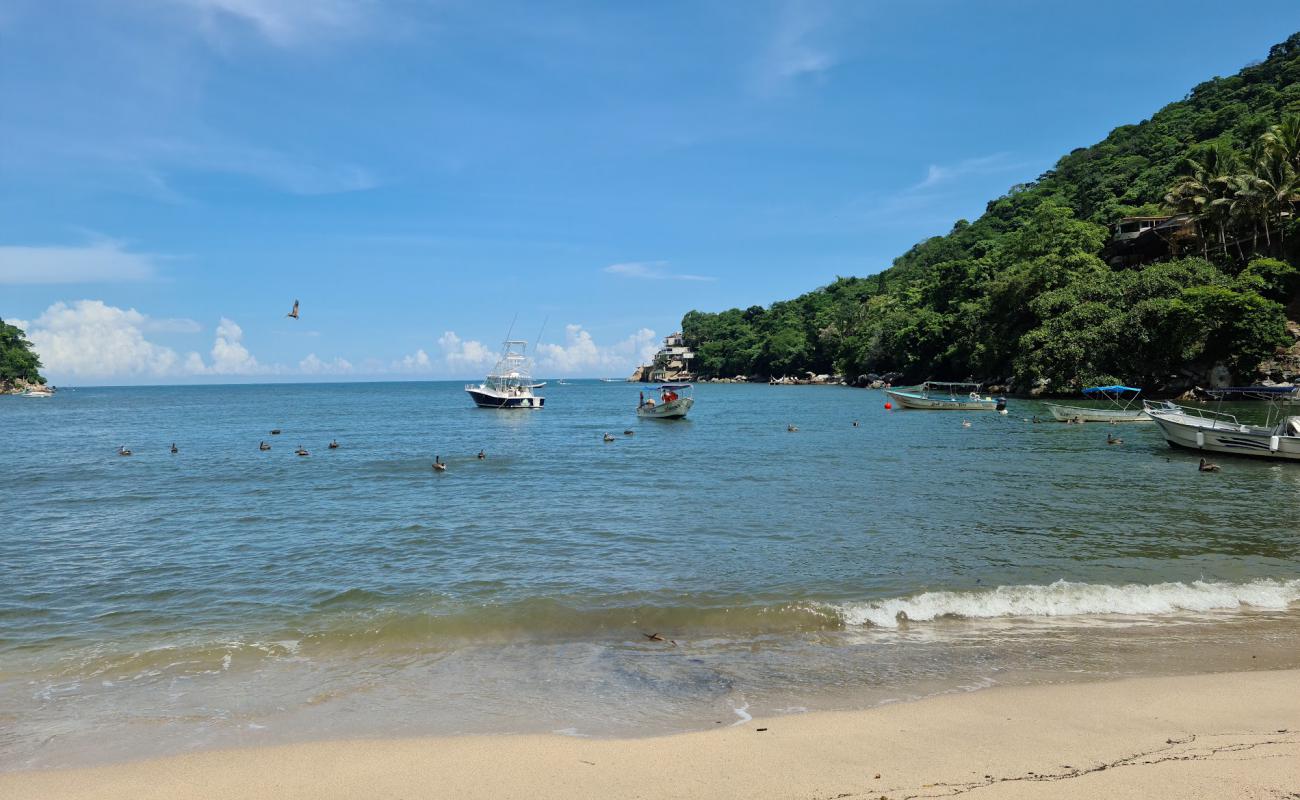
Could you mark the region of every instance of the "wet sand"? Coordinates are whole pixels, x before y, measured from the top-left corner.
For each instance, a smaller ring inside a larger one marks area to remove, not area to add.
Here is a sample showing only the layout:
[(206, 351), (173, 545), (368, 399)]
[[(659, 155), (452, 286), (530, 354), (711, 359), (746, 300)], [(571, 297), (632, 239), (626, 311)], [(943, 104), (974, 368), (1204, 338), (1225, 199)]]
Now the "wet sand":
[(161, 798), (611, 798), (902, 798), (967, 796), (979, 798), (1282, 798), (1300, 790), (1300, 669), (1000, 689), (944, 696), (863, 711), (808, 714), (753, 721), (719, 730), (643, 739), (595, 740), (561, 736), (487, 736), (317, 742), (276, 747), (208, 752), (85, 769), (0, 774), (0, 796), (16, 799), (94, 797), (103, 800)]

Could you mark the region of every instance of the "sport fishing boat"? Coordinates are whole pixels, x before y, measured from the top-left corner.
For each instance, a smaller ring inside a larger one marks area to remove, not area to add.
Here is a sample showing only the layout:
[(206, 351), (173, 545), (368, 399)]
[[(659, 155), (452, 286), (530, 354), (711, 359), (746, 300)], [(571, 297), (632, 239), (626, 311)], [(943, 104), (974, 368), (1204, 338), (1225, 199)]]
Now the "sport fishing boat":
[(904, 408), (930, 410), (995, 411), (1005, 410), (1006, 400), (1002, 397), (996, 398), (978, 393), (980, 384), (928, 381), (918, 386), (884, 390), (887, 396)]
[(1131, 422), (1152, 422), (1144, 407), (1133, 407), (1142, 389), (1118, 385), (1107, 386), (1083, 388), (1082, 392), (1087, 398), (1105, 400), (1110, 404), (1106, 406), (1074, 406), (1046, 403), (1047, 407), (1057, 421), (1068, 422), (1101, 422), (1108, 423)]
[(35, 386), (27, 389), (19, 395), (23, 397), (34, 398), (48, 398), (54, 395), (53, 391), (46, 387), (42, 386)]
[(522, 340), (508, 340), (504, 343), (502, 354), (496, 365), (482, 384), (465, 386), (465, 390), (479, 407), (502, 409), (539, 409), (543, 407), (546, 398), (535, 395), (534, 390), (545, 385), (533, 383), (531, 376), (531, 361), (526, 354), (527, 342)]
[(637, 409), (637, 417), (649, 419), (677, 419), (684, 418), (693, 405), (693, 387), (689, 384), (665, 384), (658, 387), (661, 394), (657, 402), (654, 398), (647, 399), (642, 393)]
[(1287, 416), (1280, 413), (1276, 398), (1264, 397), (1272, 401), (1263, 426), (1243, 424), (1232, 414), (1192, 407), (1180, 406), (1168, 401), (1158, 405), (1149, 401), (1144, 403), (1145, 410), (1160, 428), (1169, 446), (1187, 449), (1282, 460), (1300, 461), (1300, 416)]

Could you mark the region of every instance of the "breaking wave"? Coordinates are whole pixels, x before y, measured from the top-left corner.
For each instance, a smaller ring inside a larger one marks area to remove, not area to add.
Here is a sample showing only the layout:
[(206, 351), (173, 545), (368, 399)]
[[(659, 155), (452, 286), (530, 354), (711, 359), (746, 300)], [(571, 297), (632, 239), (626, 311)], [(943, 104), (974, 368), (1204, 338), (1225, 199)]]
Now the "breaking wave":
[(944, 618), (986, 619), (1006, 617), (1056, 617), (1090, 615), (1121, 615), (1156, 616), (1192, 612), (1230, 611), (1246, 607), (1264, 610), (1284, 610), (1300, 599), (1300, 579), (1284, 581), (1264, 579), (1243, 583), (1203, 581), (1115, 585), (1081, 583), (1060, 580), (1048, 585), (1015, 585), (980, 591), (946, 591), (926, 592), (913, 596), (855, 603), (836, 604), (832, 606), (847, 625), (869, 625), (879, 627), (897, 627), (903, 621), (926, 621)]

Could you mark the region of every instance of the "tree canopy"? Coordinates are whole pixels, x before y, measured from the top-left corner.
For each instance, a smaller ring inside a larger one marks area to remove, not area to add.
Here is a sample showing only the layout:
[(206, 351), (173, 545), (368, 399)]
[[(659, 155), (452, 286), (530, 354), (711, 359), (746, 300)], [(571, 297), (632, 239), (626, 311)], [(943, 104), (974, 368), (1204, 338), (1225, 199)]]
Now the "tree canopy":
[(31, 383), (45, 384), (45, 379), (38, 373), (41, 366), (39, 358), (31, 348), (31, 344), (26, 338), (23, 330), (0, 319), (0, 385), (11, 385), (20, 381)]
[[(1102, 142), (1064, 155), (1050, 171), (990, 202), (979, 220), (957, 222), (949, 233), (920, 242), (872, 278), (845, 277), (792, 300), (716, 313), (692, 311), (683, 318), (682, 332), (697, 354), (696, 369), (701, 376), (900, 372), (911, 379), (968, 377), (1066, 389), (1096, 382), (1126, 381), (1166, 387), (1220, 363), (1242, 377), (1287, 340), (1285, 310), (1300, 286), (1300, 33), (1273, 47), (1267, 59), (1227, 78), (1213, 78), (1141, 123), (1117, 127)], [(1196, 250), (1135, 266), (1103, 261), (1110, 225), (1127, 216), (1184, 214), (1196, 231)]]

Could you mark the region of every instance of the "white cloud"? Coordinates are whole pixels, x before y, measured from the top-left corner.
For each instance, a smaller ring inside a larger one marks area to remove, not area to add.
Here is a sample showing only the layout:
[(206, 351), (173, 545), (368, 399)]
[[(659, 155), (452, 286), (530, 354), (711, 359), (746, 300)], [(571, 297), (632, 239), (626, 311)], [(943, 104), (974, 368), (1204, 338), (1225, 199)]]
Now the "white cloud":
[(169, 318), (161, 319), (147, 318), (144, 327), (147, 332), (188, 334), (197, 333), (202, 330), (202, 326), (196, 320), (185, 318)]
[(965, 159), (949, 165), (929, 164), (926, 176), (923, 180), (909, 188), (909, 192), (920, 192), (930, 190), (943, 185), (955, 182), (967, 176), (994, 174), (1024, 168), (1025, 164), (1011, 159), (1007, 153), (996, 153), (991, 155)]
[[(390, 371), (405, 373), (426, 373), (432, 370), (432, 362), (427, 353), (421, 348), (415, 353), (393, 362), (390, 366)], [(449, 334), (444, 334), (444, 339)]]
[(340, 356), (328, 361), (320, 359), (315, 353), (311, 353), (300, 361), (298, 367), (299, 372), (306, 375), (341, 375), (353, 373), (353, 365), (347, 360)]
[(262, 366), (242, 344), (242, 328), (232, 320), (222, 317), (217, 327), (215, 340), (211, 351), (212, 363), (207, 371), (211, 374), (222, 375), (242, 375), (265, 374), (278, 370)]
[(446, 365), (454, 370), (463, 371), (471, 370), (475, 371), (492, 366), (499, 356), (495, 351), (476, 340), (463, 340), (451, 331), (445, 331), (438, 341)]
[(712, 277), (690, 274), (673, 273), (666, 270), (667, 262), (660, 261), (650, 262), (628, 262), (612, 264), (603, 268), (604, 272), (625, 277), (643, 279), (662, 280), (709, 281), (716, 280)]
[(602, 375), (629, 373), (638, 365), (649, 361), (658, 349), (657, 338), (653, 330), (642, 328), (620, 342), (607, 346), (599, 346), (588, 331), (578, 324), (568, 324), (565, 329), (565, 342), (561, 344), (546, 343), (538, 347), (538, 367), (544, 371), (551, 371), (565, 375), (598, 373)]
[(182, 371), (190, 362), (182, 362), (173, 349), (147, 341), (142, 331), (148, 319), (134, 309), (123, 309), (107, 305), (100, 300), (79, 300), (70, 305), (62, 302), (54, 303), (31, 324), (27, 332), (48, 373), (53, 376), (96, 377), (165, 376)]
[(177, 4), (186, 7), (194, 13), (204, 33), (220, 42), (231, 25), (251, 28), (273, 45), (291, 47), (322, 39), (355, 35), (366, 27), (367, 13), (375, 4), (359, 0), (171, 0)]
[(829, 41), (829, 32), (832, 15), (827, 3), (804, 0), (787, 0), (781, 4), (772, 34), (757, 64), (754, 87), (759, 94), (770, 95), (781, 93), (799, 80), (822, 75), (834, 67), (838, 58)]
[(146, 280), (154, 275), (152, 256), (126, 251), (118, 242), (104, 241), (78, 247), (52, 246), (0, 246), (0, 284), (40, 284), (99, 283)]

